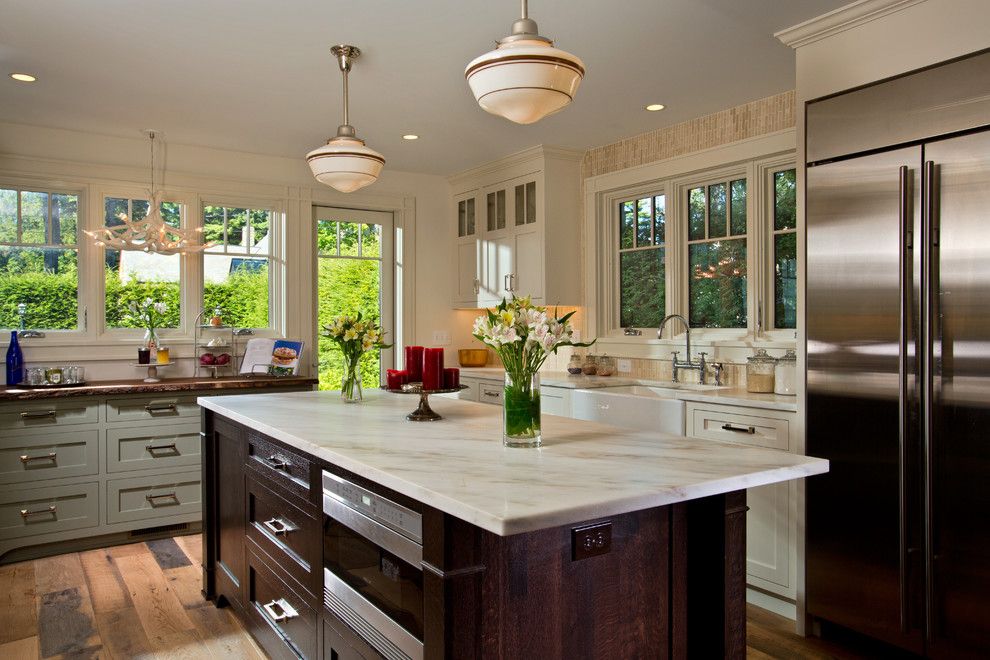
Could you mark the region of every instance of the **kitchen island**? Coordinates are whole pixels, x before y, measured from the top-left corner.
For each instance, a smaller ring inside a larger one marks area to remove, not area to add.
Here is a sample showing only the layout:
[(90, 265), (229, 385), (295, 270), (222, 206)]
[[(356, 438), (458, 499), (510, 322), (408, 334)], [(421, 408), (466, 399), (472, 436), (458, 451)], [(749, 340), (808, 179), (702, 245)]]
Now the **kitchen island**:
[[(755, 447), (630, 430), (545, 415), (541, 449), (503, 448), (499, 408), (438, 397), (432, 405), (445, 419), (437, 423), (406, 422), (409, 398), (375, 391), (361, 404), (343, 404), (336, 393), (304, 393), (200, 398), (204, 411), (205, 594), (235, 606), (270, 653), (309, 658), (351, 657), (512, 658), (744, 657), (745, 651), (744, 566), (746, 488), (826, 472), (826, 461)], [(418, 604), (401, 598), (408, 581), (385, 550), (374, 571), (396, 577), (394, 621), (377, 627), (353, 616), (325, 591), (324, 565), (337, 571), (333, 517), (323, 516), (323, 486), (341, 478), (421, 519), (421, 560), (411, 567)], [(420, 645), (393, 644), (403, 634)]]

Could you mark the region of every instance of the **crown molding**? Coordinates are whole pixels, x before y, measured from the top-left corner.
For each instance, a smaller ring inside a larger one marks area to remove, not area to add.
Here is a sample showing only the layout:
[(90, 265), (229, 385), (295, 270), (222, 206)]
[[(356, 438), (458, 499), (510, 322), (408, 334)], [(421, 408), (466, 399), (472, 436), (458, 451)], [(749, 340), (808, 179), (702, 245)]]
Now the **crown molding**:
[(510, 168), (532, 163), (539, 169), (540, 164), (543, 159), (548, 158), (578, 162), (583, 158), (584, 151), (544, 145), (537, 145), (458, 173), (448, 176), (446, 181), (454, 186), (461, 181), (478, 178)]
[(858, 0), (850, 4), (786, 29), (776, 32), (773, 36), (784, 44), (795, 49), (859, 26), (920, 3), (927, 0)]

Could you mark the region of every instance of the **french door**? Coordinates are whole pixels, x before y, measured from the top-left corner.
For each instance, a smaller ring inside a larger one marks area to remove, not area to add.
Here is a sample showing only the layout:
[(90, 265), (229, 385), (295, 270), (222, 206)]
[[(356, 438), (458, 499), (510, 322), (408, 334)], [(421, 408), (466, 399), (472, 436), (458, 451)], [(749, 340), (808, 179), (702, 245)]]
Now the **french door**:
[[(316, 265), (316, 308), (318, 348), (317, 355), (320, 390), (338, 390), (341, 386), (343, 360), (339, 348), (328, 338), (322, 336), (324, 326), (334, 317), (341, 314), (354, 315), (360, 312), (363, 318), (377, 321), (386, 333), (385, 342), (395, 343), (395, 235), (393, 213), (331, 207), (315, 206), (314, 210)], [(393, 349), (367, 352), (361, 362), (362, 381), (365, 388), (377, 387), (381, 383), (384, 370), (394, 364)]]

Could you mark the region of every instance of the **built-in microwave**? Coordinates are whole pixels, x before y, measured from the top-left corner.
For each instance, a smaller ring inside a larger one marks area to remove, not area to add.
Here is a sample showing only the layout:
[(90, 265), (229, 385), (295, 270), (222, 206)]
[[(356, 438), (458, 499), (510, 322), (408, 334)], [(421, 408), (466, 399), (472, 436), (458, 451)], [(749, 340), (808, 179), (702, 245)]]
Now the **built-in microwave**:
[(324, 571), (324, 606), (334, 615), (345, 623), (385, 658), (392, 660), (422, 660), (424, 608), (422, 561), (422, 515), (337, 475), (324, 471), (322, 477), (324, 522), (323, 545)]

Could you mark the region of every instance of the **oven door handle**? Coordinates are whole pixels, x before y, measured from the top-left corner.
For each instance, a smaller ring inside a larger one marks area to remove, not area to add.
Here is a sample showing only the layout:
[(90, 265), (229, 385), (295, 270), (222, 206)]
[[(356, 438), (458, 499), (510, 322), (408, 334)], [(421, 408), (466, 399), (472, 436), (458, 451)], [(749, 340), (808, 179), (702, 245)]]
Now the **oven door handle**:
[(324, 567), (324, 588), (325, 604), (327, 608), (360, 634), (362, 638), (388, 658), (407, 657), (413, 660), (422, 660), (424, 656), (424, 644), (412, 634), (361, 594), (328, 569)]
[(323, 512), (334, 520), (415, 567), (419, 570), (422, 560), (422, 545), (419, 544), (348, 506), (326, 492), (323, 493)]

